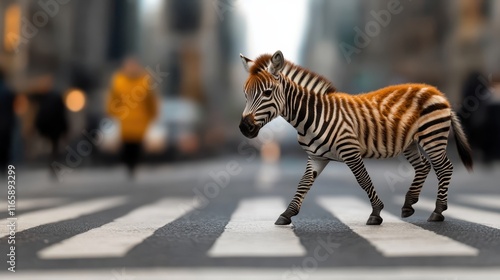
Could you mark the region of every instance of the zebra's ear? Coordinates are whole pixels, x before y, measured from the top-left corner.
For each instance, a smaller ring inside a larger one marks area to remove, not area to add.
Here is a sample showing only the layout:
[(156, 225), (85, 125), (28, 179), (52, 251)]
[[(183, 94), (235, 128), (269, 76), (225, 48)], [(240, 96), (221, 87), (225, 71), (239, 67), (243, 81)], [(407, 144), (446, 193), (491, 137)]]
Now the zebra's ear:
[(250, 68), (254, 65), (254, 62), (250, 59), (246, 57), (240, 53), (240, 57), (242, 61), (243, 65), (247, 72), (250, 72)]
[(280, 50), (277, 50), (273, 55), (271, 59), (271, 64), (269, 68), (269, 72), (275, 76), (278, 76), (279, 72), (284, 68), (285, 64), (284, 56)]

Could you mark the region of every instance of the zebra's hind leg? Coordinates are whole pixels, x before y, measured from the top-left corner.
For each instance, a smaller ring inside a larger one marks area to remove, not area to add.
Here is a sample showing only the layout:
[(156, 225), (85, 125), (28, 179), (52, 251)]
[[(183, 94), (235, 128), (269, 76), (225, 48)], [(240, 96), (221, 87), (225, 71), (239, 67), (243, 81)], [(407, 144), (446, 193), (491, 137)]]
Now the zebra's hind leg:
[(453, 170), (453, 166), (451, 162), (448, 158), (446, 154), (446, 150), (443, 150), (439, 153), (428, 154), (431, 161), (434, 169), (438, 178), (438, 190), (435, 209), (428, 219), (429, 223), (430, 222), (444, 221), (444, 217), (441, 213), (447, 209), (447, 202), (448, 188)]
[(379, 198), (375, 190), (371, 180), (367, 172), (361, 157), (359, 153), (352, 154), (352, 150), (351, 153), (346, 153), (342, 157), (344, 161), (348, 166), (351, 170), (355, 176), (357, 181), (362, 188), (367, 194), (369, 198), (370, 202), (372, 206), (372, 212), (369, 217), (366, 224), (369, 225), (380, 225), (383, 220), (380, 215), (381, 210), (384, 208), (384, 204), (382, 202)]
[(438, 179), (438, 190), (435, 209), (429, 218), (428, 221), (432, 222), (443, 221), (444, 217), (441, 213), (447, 209), (447, 196), (448, 188), (451, 178), (453, 167), (451, 162), (446, 155), (446, 150), (448, 141), (448, 137), (451, 125), (450, 116), (451, 113), (446, 104), (442, 110), (436, 113), (439, 109), (427, 112), (427, 114), (433, 114), (432, 117), (425, 115), (426, 119), (419, 129), (418, 143), (426, 153), (434, 169)]
[(412, 143), (404, 152), (404, 155), (406, 158), (415, 169), (415, 175), (412, 183), (406, 195), (404, 204), (402, 208), (401, 217), (405, 218), (413, 215), (415, 211), (412, 206), (414, 204), (418, 201), (421, 190), (424, 183), (430, 171), (431, 167), (430, 163), (420, 152), (416, 143)]
[(275, 223), (275, 225), (287, 225), (291, 223), (291, 217), (296, 215), (299, 213), (303, 200), (307, 193), (310, 189), (315, 180), (324, 169), (329, 161), (321, 159), (313, 159), (309, 156), (307, 163), (305, 172), (302, 177), (300, 181), (296, 192), (292, 200), (289, 204), (287, 208), (279, 217)]

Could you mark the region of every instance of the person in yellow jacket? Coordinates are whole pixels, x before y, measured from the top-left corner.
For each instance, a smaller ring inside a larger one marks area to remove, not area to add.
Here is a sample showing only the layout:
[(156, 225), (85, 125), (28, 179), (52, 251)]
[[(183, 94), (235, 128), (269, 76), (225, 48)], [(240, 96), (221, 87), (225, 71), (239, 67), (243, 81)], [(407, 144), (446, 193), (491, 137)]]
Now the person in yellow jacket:
[(122, 67), (113, 76), (109, 92), (107, 103), (107, 111), (109, 115), (117, 119), (120, 124), (120, 133), (122, 144), (122, 152), (121, 159), (126, 164), (130, 176), (133, 177), (140, 157), (142, 144), (144, 137), (151, 122), (156, 118), (158, 111), (158, 103), (155, 91), (156, 84), (138, 61), (131, 57), (124, 60)]

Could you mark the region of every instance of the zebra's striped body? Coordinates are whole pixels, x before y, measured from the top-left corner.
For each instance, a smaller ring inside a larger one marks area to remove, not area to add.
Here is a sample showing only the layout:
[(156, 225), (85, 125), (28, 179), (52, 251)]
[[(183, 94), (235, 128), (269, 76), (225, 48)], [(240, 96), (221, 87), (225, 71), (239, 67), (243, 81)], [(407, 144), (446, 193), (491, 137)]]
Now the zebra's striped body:
[[(299, 132), (298, 139), (300, 144), (310, 156), (323, 157), (332, 160), (341, 160), (339, 152), (346, 149), (354, 148), (365, 158), (385, 158), (397, 156), (414, 141), (430, 132), (434, 132), (433, 128), (425, 129), (425, 125), (429, 119), (433, 121), (437, 119), (441, 120), (440, 124), (444, 127), (444, 132), (448, 132), (450, 125), (450, 108), (446, 99), (434, 88), (426, 85), (416, 84), (406, 84), (382, 89), (372, 93), (353, 96), (339, 93), (324, 95), (306, 93), (303, 97), (306, 103), (322, 104), (322, 106), (312, 105), (304, 117), (309, 122), (298, 119), (298, 114), (295, 118), (289, 117), (291, 113), (285, 111), (285, 117)], [(415, 117), (415, 112), (424, 112), (419, 117)], [(439, 107), (437, 111), (430, 111), (435, 107)], [(328, 138), (336, 140), (334, 142), (328, 141)], [(293, 97), (300, 98), (300, 94)], [(334, 146), (325, 145), (329, 143)]]
[[(255, 137), (261, 127), (274, 118), (280, 115), (297, 129), (299, 143), (309, 155), (309, 159), (306, 170), (295, 195), (288, 208), (277, 220), (276, 224), (289, 224), (292, 216), (298, 214), (303, 200), (315, 179), (321, 172), (329, 161), (343, 161), (350, 167), (360, 185), (367, 193), (372, 205), (373, 209), (367, 224), (379, 224), (383, 221), (379, 214), (383, 206), (363, 165), (362, 158), (383, 158), (394, 157), (403, 153), (416, 170), (415, 178), (408, 192), (402, 211), (402, 216), (407, 217), (414, 213), (412, 204), (416, 203), (421, 189), (432, 163), (439, 180), (436, 208), (429, 221), (441, 221), (445, 218), (441, 214), (447, 207), (447, 190), (453, 167), (446, 155), (446, 149), (450, 127), (454, 128), (460, 155), (466, 166), (471, 169), (472, 165), (469, 147), (462, 129), (445, 96), (434, 87), (422, 84), (407, 84), (392, 86), (368, 93), (355, 96), (337, 92), (330, 82), (318, 75), (284, 60), (282, 55), (279, 51), (272, 56), (264, 54), (255, 61), (242, 57), (245, 66), (250, 73), (245, 88), (247, 103), (240, 126), (243, 133), (248, 137)], [(418, 145), (428, 154), (430, 162), (419, 152)]]

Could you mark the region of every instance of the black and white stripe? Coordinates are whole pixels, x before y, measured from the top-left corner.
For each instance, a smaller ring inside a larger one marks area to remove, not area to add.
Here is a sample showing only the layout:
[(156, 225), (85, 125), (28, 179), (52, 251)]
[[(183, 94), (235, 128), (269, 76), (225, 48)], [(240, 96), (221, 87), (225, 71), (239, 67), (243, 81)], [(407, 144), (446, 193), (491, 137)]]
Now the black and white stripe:
[[(292, 216), (298, 214), (303, 200), (314, 181), (329, 161), (342, 161), (346, 163), (355, 176), (358, 183), (367, 194), (373, 208), (367, 224), (379, 225), (382, 221), (379, 213), (384, 207), (363, 164), (362, 158), (383, 158), (394, 157), (402, 153), (416, 169), (416, 174), (407, 196), (401, 215), (406, 218), (413, 213), (412, 205), (416, 202), (424, 181), (429, 171), (431, 162), (438, 177), (439, 183), (435, 210), (428, 221), (441, 221), (445, 218), (440, 214), (447, 209), (447, 192), (453, 168), (446, 154), (449, 130), (454, 128), (460, 156), (468, 169), (472, 168), (470, 149), (459, 122), (444, 95), (434, 87), (422, 84), (408, 84), (389, 87), (365, 94), (354, 96), (337, 92), (333, 86), (324, 78), (308, 70), (284, 60), (282, 52), (278, 51), (273, 56), (265, 55), (258, 58), (255, 62), (242, 56), (242, 60), (250, 75), (245, 85), (247, 104), (242, 117), (246, 122), (253, 121), (251, 125), (260, 128), (279, 115), (295, 127), (298, 133), (298, 142), (309, 155), (307, 167), (296, 193), (285, 212), (278, 219), (275, 224), (290, 224)], [(419, 145), (429, 158), (430, 162), (419, 152)], [(243, 131), (247, 135), (256, 135)]]

